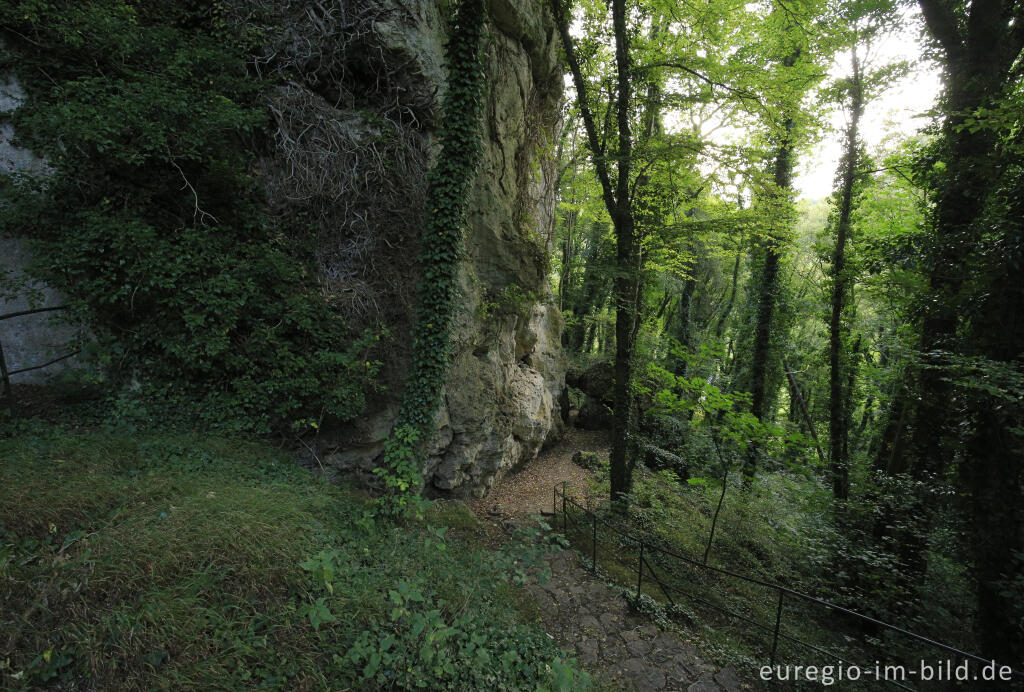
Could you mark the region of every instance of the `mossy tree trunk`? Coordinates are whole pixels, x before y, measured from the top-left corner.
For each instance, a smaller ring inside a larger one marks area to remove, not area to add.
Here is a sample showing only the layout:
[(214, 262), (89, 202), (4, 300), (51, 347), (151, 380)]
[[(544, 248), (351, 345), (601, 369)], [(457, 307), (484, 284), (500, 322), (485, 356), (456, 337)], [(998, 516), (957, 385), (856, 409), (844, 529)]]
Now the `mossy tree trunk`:
[(849, 496), (848, 440), (849, 430), (848, 392), (844, 392), (844, 371), (848, 370), (843, 351), (849, 330), (845, 313), (849, 311), (849, 297), (851, 283), (846, 260), (846, 246), (850, 234), (855, 182), (859, 163), (859, 125), (863, 110), (863, 89), (860, 65), (856, 45), (852, 51), (852, 76), (849, 84), (850, 96), (850, 122), (847, 132), (843, 161), (838, 213), (836, 221), (836, 238), (832, 261), (832, 288), (829, 333), (830, 376), (829, 461), (834, 498), (845, 501)]

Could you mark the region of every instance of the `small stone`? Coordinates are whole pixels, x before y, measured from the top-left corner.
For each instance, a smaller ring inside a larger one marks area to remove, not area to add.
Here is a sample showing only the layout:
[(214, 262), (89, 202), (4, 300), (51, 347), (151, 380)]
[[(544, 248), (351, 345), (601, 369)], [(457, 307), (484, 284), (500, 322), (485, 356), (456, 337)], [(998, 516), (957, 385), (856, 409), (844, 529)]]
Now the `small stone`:
[(698, 676), (702, 676), (704, 677), (709, 676), (713, 677), (717, 672), (717, 668), (703, 660), (698, 659), (695, 665)]
[(580, 660), (585, 664), (591, 664), (596, 663), (599, 659), (599, 645), (596, 639), (586, 639), (577, 643), (576, 647)]
[(696, 670), (695, 659), (683, 654), (676, 654), (672, 660), (672, 665), (681, 672), (680, 677), (684, 677), (691, 678), (696, 676)]
[(738, 676), (732, 666), (726, 666), (715, 675), (715, 681), (728, 692), (740, 692), (741, 686)]
[(615, 624), (619, 621), (618, 617), (610, 613), (605, 613), (600, 616), (600, 620), (601, 624), (605, 629), (610, 630), (614, 628)]
[(638, 639), (636, 640), (627, 642), (626, 647), (634, 656), (643, 656), (649, 653), (651, 649), (651, 647), (649, 643), (643, 640)]
[(681, 644), (679, 648), (681, 654), (689, 658), (691, 661), (696, 662), (700, 661), (700, 655), (698, 651), (692, 646), (688, 644)]
[(580, 618), (578, 622), (580, 627), (584, 632), (597, 633), (603, 632), (601, 626), (597, 619), (589, 615), (587, 615)]
[(659, 631), (657, 627), (650, 624), (640, 626), (639, 630), (642, 634), (648, 638), (653, 638), (658, 635)]
[(621, 664), (621, 670), (622, 674), (630, 676), (640, 676), (647, 668), (645, 662), (639, 658), (630, 658)]
[(628, 653), (624, 647), (617, 642), (612, 641), (603, 646), (603, 657), (606, 662), (610, 663), (614, 663), (627, 657)]
[(626, 630), (621, 633), (623, 640), (627, 642), (631, 642), (636, 640), (640, 638), (639, 632), (635, 630)]
[(627, 614), (622, 621), (627, 628), (639, 631), (640, 626), (644, 624), (646, 621), (644, 617), (638, 617), (631, 614)]
[(671, 651), (679, 648), (679, 642), (671, 636), (662, 633), (651, 642), (654, 650)]
[(694, 683), (687, 688), (687, 692), (721, 692), (719, 687), (712, 681), (707, 679), (702, 679), (695, 683)]
[(652, 649), (647, 656), (648, 660), (660, 667), (668, 667), (671, 660), (671, 656), (670, 652), (652, 647)]
[(623, 663), (621, 669), (623, 675), (631, 680), (639, 692), (646, 692), (663, 689), (666, 683), (666, 679), (663, 673), (649, 665), (640, 658), (630, 658)]

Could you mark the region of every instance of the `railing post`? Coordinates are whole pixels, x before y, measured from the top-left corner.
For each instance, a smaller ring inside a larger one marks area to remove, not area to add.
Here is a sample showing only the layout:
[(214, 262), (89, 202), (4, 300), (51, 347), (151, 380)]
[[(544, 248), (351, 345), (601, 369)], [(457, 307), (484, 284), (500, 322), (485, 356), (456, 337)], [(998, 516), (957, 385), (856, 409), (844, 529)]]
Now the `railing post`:
[(596, 572), (597, 544), (597, 519), (596, 514), (592, 512), (593, 525), (592, 536), (592, 571)]
[(644, 558), (644, 550), (645, 544), (641, 540), (640, 544), (638, 564), (638, 570), (637, 593), (636, 597), (639, 602), (641, 594)]
[(779, 593), (776, 617), (770, 659), (770, 666), (774, 666), (780, 632), (781, 620), (783, 609), (784, 591), (779, 588)]
[(563, 524), (563, 534), (568, 539), (567, 526), (567, 507), (566, 494), (567, 482), (563, 480), (562, 489), (562, 502)]
[(12, 421), (16, 418), (16, 406), (13, 392), (2, 346), (0, 343), (0, 380), (0, 392), (7, 401), (10, 414)]
[(557, 516), (558, 507), (557, 503), (558, 495), (557, 483), (553, 488), (553, 495), (552, 516), (555, 517)]

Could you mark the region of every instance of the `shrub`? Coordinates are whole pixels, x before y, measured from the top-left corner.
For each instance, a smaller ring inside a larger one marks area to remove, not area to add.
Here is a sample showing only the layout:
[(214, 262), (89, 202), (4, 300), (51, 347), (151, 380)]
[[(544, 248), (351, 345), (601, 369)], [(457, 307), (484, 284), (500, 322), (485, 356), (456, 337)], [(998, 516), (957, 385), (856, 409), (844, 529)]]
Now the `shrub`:
[(0, 69), (16, 73), (29, 98), (12, 116), (18, 139), (48, 161), (51, 170), (44, 181), (9, 175), (0, 180), (4, 208), (0, 233), (28, 236), (36, 256), (30, 272), (61, 289), (100, 342), (100, 361), (114, 388), (139, 401), (164, 400), (169, 409), (242, 429), (265, 430), (324, 415), (347, 419), (361, 412), (377, 366), (368, 356), (375, 337), (355, 334), (329, 309), (308, 266), (291, 255), (287, 243), (263, 220), (261, 196), (255, 182), (257, 155), (266, 140), (265, 85), (247, 71), (248, 52), (256, 38), (227, 29), (217, 20), (212, 3), (173, 2), (132, 4), (117, 0), (20, 0), (0, 7), (0, 18), (10, 50), (0, 55)]

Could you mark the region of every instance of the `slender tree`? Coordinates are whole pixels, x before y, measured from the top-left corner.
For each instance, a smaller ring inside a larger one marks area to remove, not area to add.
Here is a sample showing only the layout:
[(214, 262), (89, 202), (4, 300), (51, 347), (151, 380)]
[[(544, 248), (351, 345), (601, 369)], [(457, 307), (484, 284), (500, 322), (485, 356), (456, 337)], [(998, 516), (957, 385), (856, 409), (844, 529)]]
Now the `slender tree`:
[(838, 206), (835, 225), (836, 237), (832, 260), (832, 288), (829, 327), (829, 352), (830, 370), (829, 379), (830, 431), (829, 458), (834, 498), (846, 501), (849, 495), (848, 425), (849, 413), (847, 404), (848, 394), (844, 392), (844, 343), (849, 332), (847, 322), (844, 318), (848, 308), (851, 279), (847, 266), (846, 247), (851, 232), (854, 191), (860, 155), (859, 129), (864, 107), (864, 88), (857, 42), (851, 47), (851, 74), (846, 86), (849, 94), (849, 123), (846, 133), (845, 151), (842, 159), (838, 195)]
[(635, 231), (636, 227), (630, 186), (633, 143), (631, 128), (632, 88), (630, 66), (630, 37), (627, 25), (627, 14), (624, 0), (612, 0), (612, 22), (615, 48), (616, 88), (614, 127), (617, 145), (614, 154), (615, 168), (609, 167), (610, 153), (599, 133), (594, 115), (590, 85), (584, 76), (569, 26), (569, 8), (564, 0), (551, 0), (551, 6), (576, 91), (576, 96), (603, 199), (614, 228), (616, 240), (616, 272), (613, 291), (615, 309), (614, 420), (610, 460), (612, 498), (618, 500), (630, 490), (634, 462), (629, 451), (629, 436), (632, 423), (631, 404), (632, 355), (635, 329), (638, 280)]

